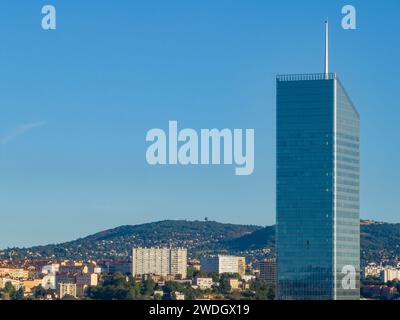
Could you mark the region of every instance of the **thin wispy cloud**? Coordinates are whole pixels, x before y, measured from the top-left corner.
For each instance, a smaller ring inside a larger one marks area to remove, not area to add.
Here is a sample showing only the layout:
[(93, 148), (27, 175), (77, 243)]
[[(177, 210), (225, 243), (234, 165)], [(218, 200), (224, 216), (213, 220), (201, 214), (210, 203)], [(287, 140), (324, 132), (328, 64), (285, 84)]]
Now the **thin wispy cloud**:
[(39, 127), (46, 125), (47, 121), (38, 121), (36, 122), (22, 124), (17, 127), (13, 130), (3, 136), (0, 136), (0, 145), (4, 145), (8, 143), (22, 135), (27, 133), (32, 130)]

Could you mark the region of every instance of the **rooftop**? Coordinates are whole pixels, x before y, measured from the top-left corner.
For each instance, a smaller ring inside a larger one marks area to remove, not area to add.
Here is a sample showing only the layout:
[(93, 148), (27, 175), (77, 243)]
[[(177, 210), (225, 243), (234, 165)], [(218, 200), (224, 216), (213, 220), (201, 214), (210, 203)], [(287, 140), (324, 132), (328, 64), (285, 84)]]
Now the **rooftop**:
[(332, 80), (337, 79), (336, 73), (327, 73), (329, 74), (321, 73), (314, 73), (312, 74), (298, 74), (278, 75), (276, 77), (277, 81), (283, 82), (284, 81), (306, 81), (325, 80)]

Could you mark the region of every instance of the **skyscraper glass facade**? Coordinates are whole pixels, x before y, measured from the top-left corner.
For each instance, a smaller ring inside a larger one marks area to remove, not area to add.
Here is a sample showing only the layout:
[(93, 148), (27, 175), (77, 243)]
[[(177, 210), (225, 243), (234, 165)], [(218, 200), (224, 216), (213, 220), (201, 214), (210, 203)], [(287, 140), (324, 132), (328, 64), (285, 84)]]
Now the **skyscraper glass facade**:
[[(335, 74), (310, 74), (277, 76), (277, 269), (278, 299), (326, 300), (335, 299), (359, 299), (359, 129), (359, 116), (346, 92)], [(343, 278), (354, 268), (356, 275), (355, 287)]]

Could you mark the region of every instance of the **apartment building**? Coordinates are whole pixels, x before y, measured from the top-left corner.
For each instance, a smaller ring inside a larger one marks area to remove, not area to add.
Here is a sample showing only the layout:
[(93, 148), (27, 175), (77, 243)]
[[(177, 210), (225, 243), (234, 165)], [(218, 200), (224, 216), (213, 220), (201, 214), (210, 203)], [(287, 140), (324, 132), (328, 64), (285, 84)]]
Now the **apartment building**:
[(219, 274), (228, 273), (237, 273), (241, 275), (241, 276), (245, 275), (245, 257), (232, 256), (224, 255), (217, 255), (215, 256), (206, 256), (201, 258), (201, 271), (208, 272), (215, 272)]
[(156, 247), (150, 248), (134, 248), (132, 254), (132, 275), (137, 276), (152, 274), (163, 276), (171, 275), (177, 277), (186, 278), (187, 272), (187, 249), (183, 248), (160, 248)]
[(17, 279), (27, 279), (29, 276), (29, 270), (23, 269), (24, 268), (5, 267), (0, 267), (0, 277), (2, 277), (9, 276), (10, 278)]

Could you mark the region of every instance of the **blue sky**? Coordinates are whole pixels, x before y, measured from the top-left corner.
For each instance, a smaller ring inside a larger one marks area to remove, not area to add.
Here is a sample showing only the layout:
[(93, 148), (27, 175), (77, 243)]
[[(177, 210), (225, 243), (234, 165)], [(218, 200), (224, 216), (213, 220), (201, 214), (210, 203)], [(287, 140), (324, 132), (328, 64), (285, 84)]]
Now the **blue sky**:
[[(330, 18), (331, 38), (330, 49), (331, 71), (336, 71), (349, 92), (361, 115), (362, 126), (361, 199), (361, 217), (400, 223), (398, 201), (400, 186), (399, 116), (398, 96), (400, 65), (399, 25), (396, 21), (400, 6), (399, 1), (320, 1), (208, 0), (90, 1), (74, 0), (62, 1), (10, 0), (2, 2), (0, 13), (0, 247), (36, 245), (69, 240), (123, 224), (133, 224), (168, 219), (210, 219), (225, 222), (267, 225), (275, 222), (275, 75), (282, 73), (310, 73), (323, 71), (323, 22), (326, 16)], [(167, 128), (169, 120), (177, 120), (179, 128), (255, 128), (255, 171), (252, 176), (236, 177), (232, 166), (150, 167), (145, 160), (147, 130), (154, 128)], [(57, 31), (41, 30), (41, 7), (51, 3), (57, 8)], [(357, 8), (357, 30), (342, 30), (341, 25), (341, 7), (350, 3)]]

